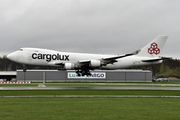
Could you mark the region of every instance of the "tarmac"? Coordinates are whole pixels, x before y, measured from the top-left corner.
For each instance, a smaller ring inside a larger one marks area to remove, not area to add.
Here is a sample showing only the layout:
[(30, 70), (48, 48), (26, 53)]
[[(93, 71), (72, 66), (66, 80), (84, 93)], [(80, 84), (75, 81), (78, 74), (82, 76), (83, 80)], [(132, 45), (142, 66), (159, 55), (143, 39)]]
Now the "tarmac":
[[(115, 87), (117, 86), (111, 87), (47, 87), (43, 84), (41, 82), (40, 87), (0, 87), (0, 90), (180, 90), (180, 87), (172, 87), (175, 86), (180, 86), (176, 84), (176, 85), (169, 84), (169, 86), (167, 84), (165, 85), (169, 87), (165, 87), (163, 86), (159, 87)], [(126, 97), (133, 98), (138, 98), (136, 97), (144, 98), (148, 98), (146, 97), (153, 98), (180, 98), (180, 96), (155, 96), (137, 95), (36, 95), (34, 96), (0, 96), (0, 98), (10, 98), (19, 97), (17, 98), (32, 97), (30, 98), (35, 97), (109, 97), (128, 98)], [(132, 84), (135, 85), (140, 85), (138, 84)], [(143, 84), (146, 85), (151, 85), (149, 84)], [(113, 84), (116, 85), (118, 84)], [(160, 83), (159, 85), (161, 85)]]
[(0, 90), (180, 90), (180, 87), (0, 87)]

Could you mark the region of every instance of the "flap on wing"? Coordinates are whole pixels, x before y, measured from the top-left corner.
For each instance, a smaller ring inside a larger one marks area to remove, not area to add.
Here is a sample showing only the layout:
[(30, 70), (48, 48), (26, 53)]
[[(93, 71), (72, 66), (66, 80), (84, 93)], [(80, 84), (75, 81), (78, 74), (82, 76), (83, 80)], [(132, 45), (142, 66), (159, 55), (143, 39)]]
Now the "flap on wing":
[(112, 57), (104, 58), (101, 59), (105, 60), (114, 60), (125, 57), (130, 56), (135, 54), (126, 54), (124, 55), (120, 55)]
[(137, 50), (134, 52), (129, 54), (119, 55), (113, 57), (103, 58), (103, 60), (114, 60), (125, 57), (138, 54), (141, 50)]
[(58, 65), (63, 66), (65, 64), (61, 62), (62, 63), (59, 62), (56, 62), (55, 65)]
[[(129, 56), (134, 55), (133, 52), (132, 54), (128, 54), (122, 55), (113, 56), (105, 58), (100, 59), (98, 59), (104, 63), (104, 65), (108, 65), (106, 64), (117, 62), (117, 60), (115, 59), (117, 59)], [(81, 63), (79, 64), (89, 64), (91, 60), (82, 60), (77, 62)]]

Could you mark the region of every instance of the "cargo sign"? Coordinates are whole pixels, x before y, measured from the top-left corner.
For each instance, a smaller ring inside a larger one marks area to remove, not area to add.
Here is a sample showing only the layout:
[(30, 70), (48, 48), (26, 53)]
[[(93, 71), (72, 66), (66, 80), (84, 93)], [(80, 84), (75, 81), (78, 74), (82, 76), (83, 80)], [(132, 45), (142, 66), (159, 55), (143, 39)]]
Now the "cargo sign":
[(68, 77), (69, 79), (73, 78), (84, 79), (105, 79), (106, 77), (106, 73), (104, 72), (92, 72), (90, 76), (79, 76), (74, 72), (68, 72)]

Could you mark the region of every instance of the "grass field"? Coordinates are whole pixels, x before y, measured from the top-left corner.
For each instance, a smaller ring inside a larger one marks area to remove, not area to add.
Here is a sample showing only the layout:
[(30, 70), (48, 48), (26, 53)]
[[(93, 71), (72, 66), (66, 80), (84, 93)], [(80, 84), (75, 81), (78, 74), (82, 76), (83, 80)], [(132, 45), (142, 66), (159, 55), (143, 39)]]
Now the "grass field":
[[(0, 120), (58, 120), (118, 120), (176, 120), (180, 120), (180, 98), (120, 98), (98, 97), (93, 98), (87, 97), (73, 98), (49, 97), (51, 98), (46, 97), (38, 98), (29, 97), (21, 98), (12, 98), (0, 97)], [(0, 96), (27, 96), (50, 95), (135, 95), (142, 96), (140, 95), (159, 96), (180, 96), (180, 91), (175, 91), (161, 90), (163, 91), (149, 90), (21, 90), (0, 90)], [(25, 87), (22, 85), (6, 85), (14, 87), (16, 86), (21, 87)], [(28, 87), (32, 85), (32, 86), (37, 87), (37, 84), (24, 85)], [(1, 87), (6, 87), (2, 85)]]
[(37, 95), (146, 95), (168, 96), (180, 96), (180, 91), (170, 91), (166, 90), (160, 91), (152, 90), (21, 90), (14, 90), (16, 91), (10, 90), (0, 90), (0, 96), (20, 96)]
[(180, 118), (180, 99), (176, 98), (0, 98), (0, 120), (57, 120), (179, 120)]

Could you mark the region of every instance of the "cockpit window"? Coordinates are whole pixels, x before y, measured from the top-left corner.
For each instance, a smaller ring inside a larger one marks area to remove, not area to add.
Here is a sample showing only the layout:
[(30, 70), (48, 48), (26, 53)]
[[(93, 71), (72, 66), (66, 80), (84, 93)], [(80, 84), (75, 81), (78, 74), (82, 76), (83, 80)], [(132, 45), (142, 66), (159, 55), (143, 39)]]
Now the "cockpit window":
[(23, 49), (19, 49), (19, 51), (23, 51)]

